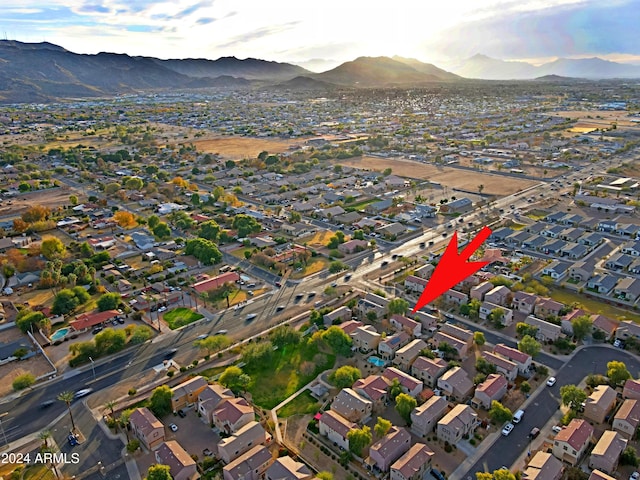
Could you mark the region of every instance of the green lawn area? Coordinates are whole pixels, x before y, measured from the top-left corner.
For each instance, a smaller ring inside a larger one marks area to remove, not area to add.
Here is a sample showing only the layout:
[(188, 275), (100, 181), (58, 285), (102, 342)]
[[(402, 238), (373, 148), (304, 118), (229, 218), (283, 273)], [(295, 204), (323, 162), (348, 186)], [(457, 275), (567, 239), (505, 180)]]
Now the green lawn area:
[(620, 320), (626, 319), (635, 321), (640, 323), (640, 314), (639, 314), (607, 304), (597, 299), (587, 298), (583, 295), (572, 291), (563, 289), (550, 288), (550, 297), (559, 302), (569, 305), (575, 302), (579, 304), (585, 310), (593, 314), (601, 314), (610, 318)]
[(173, 330), (203, 318), (202, 314), (195, 312), (188, 308), (183, 307), (179, 307), (166, 313), (163, 317), (171, 329)]
[(228, 366), (222, 366), (218, 367), (214, 367), (203, 370), (199, 373), (202, 376), (208, 379), (211, 379), (220, 375), (227, 367)]
[(320, 406), (320, 405), (311, 395), (310, 391), (305, 391), (283, 407), (278, 412), (278, 417), (284, 418), (298, 414), (308, 414), (317, 412)]
[(247, 390), (252, 394), (254, 403), (264, 408), (271, 409), (315, 378), (322, 371), (332, 368), (335, 362), (335, 354), (326, 352), (320, 352), (316, 346), (310, 346), (305, 340), (297, 345), (290, 345), (273, 352), (272, 360), (267, 364), (258, 366), (250, 365), (242, 369), (253, 379)]
[(328, 259), (319, 256), (317, 257), (312, 257), (309, 262), (303, 270), (299, 272), (295, 271), (291, 274), (290, 278), (295, 279), (300, 279), (318, 272), (323, 270), (328, 267), (329, 263)]
[(35, 464), (27, 467), (24, 472), (22, 478), (25, 480), (55, 480), (56, 478), (55, 474), (49, 469), (45, 465), (39, 464)]
[(377, 198), (372, 198), (370, 199), (353, 203), (345, 204), (345, 208), (353, 208), (357, 210), (361, 210), (368, 205), (372, 204), (380, 200)]

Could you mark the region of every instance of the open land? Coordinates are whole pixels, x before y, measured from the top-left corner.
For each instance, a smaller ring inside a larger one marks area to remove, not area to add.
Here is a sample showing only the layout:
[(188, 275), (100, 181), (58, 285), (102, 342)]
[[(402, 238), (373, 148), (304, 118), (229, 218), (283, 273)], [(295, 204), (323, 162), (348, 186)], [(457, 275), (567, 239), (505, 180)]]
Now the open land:
[(227, 158), (232, 159), (255, 158), (260, 152), (265, 151), (272, 153), (281, 153), (286, 151), (292, 145), (299, 142), (276, 140), (261, 139), (242, 137), (219, 137), (207, 139), (199, 139), (191, 142), (196, 146), (197, 150), (206, 153), (215, 153)]

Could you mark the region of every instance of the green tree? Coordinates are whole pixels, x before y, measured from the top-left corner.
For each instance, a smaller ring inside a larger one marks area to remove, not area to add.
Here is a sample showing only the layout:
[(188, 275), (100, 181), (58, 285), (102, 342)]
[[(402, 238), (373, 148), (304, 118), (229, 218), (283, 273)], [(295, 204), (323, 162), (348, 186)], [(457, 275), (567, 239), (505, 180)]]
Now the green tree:
[(244, 374), (240, 367), (235, 366), (231, 366), (226, 368), (219, 378), (219, 383), (224, 386), (231, 389), (236, 391), (242, 387), (241, 378)]
[(117, 309), (121, 299), (121, 294), (113, 292), (115, 293), (108, 293), (104, 294), (97, 300), (97, 304), (98, 310), (102, 312), (102, 311), (113, 310)]
[(288, 325), (280, 325), (274, 329), (269, 333), (269, 337), (274, 346), (281, 348), (285, 347), (287, 345), (295, 345), (299, 343), (302, 337), (301, 332)]
[(190, 199), (192, 204), (192, 205), (197, 206), (201, 204), (200, 196), (197, 192), (193, 192)]
[(153, 233), (156, 238), (160, 240), (166, 240), (170, 238), (171, 236), (171, 231), (168, 225), (164, 222), (160, 222), (154, 229), (153, 227)]
[(541, 347), (539, 342), (529, 335), (525, 335), (518, 344), (518, 350), (527, 354), (534, 358), (540, 351)]
[(147, 220), (147, 224), (149, 227), (149, 228), (153, 230), (156, 226), (157, 227), (160, 222), (160, 220), (158, 216), (156, 215), (150, 215)]
[(45, 315), (41, 312), (34, 312), (28, 309), (26, 309), (20, 312), (19, 312), (16, 320), (16, 324), (19, 329), (24, 333), (28, 331), (32, 331), (42, 326), (46, 321)]
[(475, 331), (474, 334), (473, 339), (474, 337), (474, 343), (479, 346), (485, 345), (486, 341), (486, 340), (483, 332), (477, 331)]
[(136, 326), (132, 333), (130, 340), (130, 343), (134, 345), (143, 343), (152, 338), (153, 334), (152, 330), (148, 326), (144, 325)]
[(527, 335), (533, 337), (534, 339), (538, 332), (538, 328), (534, 326), (529, 325), (523, 322), (518, 322), (516, 325), (516, 332), (519, 336), (523, 337)]
[(76, 206), (78, 203), (78, 197), (75, 195), (71, 195), (69, 196), (69, 200), (71, 204), (71, 205)]
[(374, 427), (374, 432), (378, 437), (382, 437), (388, 433), (392, 426), (392, 423), (388, 420), (387, 420), (382, 417), (378, 417), (376, 423)]
[(222, 258), (222, 255), (216, 245), (207, 239), (202, 238), (188, 239), (185, 246), (185, 255), (192, 255), (205, 265), (212, 265), (220, 262)]
[(71, 403), (74, 399), (74, 393), (69, 391), (65, 391), (58, 394), (57, 399), (63, 402), (67, 405), (69, 415), (72, 427), (71, 431), (75, 431), (76, 429), (71, 409)]
[(56, 258), (63, 257), (66, 251), (66, 247), (61, 240), (55, 237), (50, 237), (43, 240), (41, 244), (41, 252), (44, 257), (49, 260), (52, 260)]
[(485, 375), (490, 375), (488, 374), (496, 373), (496, 366), (490, 363), (484, 358), (480, 357), (481, 358), (478, 358), (475, 365), (476, 371), (477, 371)]
[(388, 310), (390, 314), (398, 314), (403, 315), (408, 311), (409, 305), (407, 301), (401, 298), (394, 298), (389, 302), (388, 306)]
[(612, 386), (617, 386), (621, 384), (632, 377), (626, 366), (623, 362), (617, 361), (612, 361), (607, 363), (607, 376)]
[(520, 385), (520, 390), (524, 393), (526, 394), (530, 392), (531, 390), (531, 386), (527, 381), (523, 381)]
[(217, 335), (213, 336), (210, 336), (203, 339), (199, 339), (194, 342), (194, 345), (200, 349), (206, 351), (208, 356), (215, 353), (227, 347), (231, 344), (231, 340), (225, 335)]
[(253, 365), (264, 365), (269, 364), (273, 355), (273, 344), (269, 341), (265, 341), (263, 342), (249, 343), (244, 346), (242, 350), (241, 358), (243, 362), (250, 366)]
[(154, 464), (149, 467), (146, 478), (145, 480), (174, 480), (170, 472), (170, 468), (168, 465), (158, 464)]
[(340, 367), (330, 374), (329, 381), (339, 389), (350, 387), (359, 379), (361, 378), (361, 373), (359, 369), (355, 367), (347, 365), (343, 365), (345, 366)]
[(370, 444), (372, 440), (371, 428), (366, 425), (359, 429), (351, 429), (347, 434), (347, 439), (349, 442), (349, 449), (357, 456), (362, 456), (364, 448)]
[(399, 393), (395, 398), (396, 403), (395, 407), (400, 416), (404, 419), (407, 424), (411, 423), (410, 415), (413, 410), (417, 405), (416, 399), (405, 393)]
[(340, 261), (334, 261), (329, 264), (329, 265), (328, 269), (329, 273), (333, 274), (338, 273), (349, 268), (349, 266)]
[(150, 398), (149, 399), (149, 408), (156, 416), (160, 418), (172, 412), (172, 405), (171, 400), (173, 394), (169, 386), (165, 385), (161, 385), (154, 389)]
[(254, 218), (248, 215), (244, 214), (237, 214), (234, 218), (232, 222), (232, 228), (237, 231), (238, 237), (246, 237), (252, 233), (256, 233), (260, 232), (262, 228), (259, 222)]
[(350, 336), (337, 326), (331, 326), (322, 333), (322, 340), (337, 354), (347, 357), (351, 355), (352, 340)]
[(13, 380), (12, 385), (14, 391), (22, 390), (29, 387), (34, 384), (36, 380), (34, 375), (30, 373), (25, 373), (18, 376)]
[(118, 352), (123, 349), (126, 343), (126, 332), (123, 330), (115, 330), (112, 328), (108, 328), (98, 333), (94, 338), (95, 346), (99, 355)]
[(124, 186), (126, 189), (130, 190), (134, 190), (138, 191), (142, 189), (144, 185), (144, 183), (142, 179), (138, 177), (130, 177), (125, 181)]
[(355, 230), (353, 234), (353, 238), (359, 240), (364, 240), (364, 231), (360, 229), (356, 230)]
[(562, 404), (576, 411), (580, 408), (582, 403), (586, 401), (587, 395), (583, 390), (575, 385), (565, 385), (560, 388), (560, 395)]
[(573, 335), (576, 340), (582, 340), (591, 330), (593, 321), (592, 323), (591, 317), (587, 315), (576, 317), (572, 322)]
[(493, 400), (491, 403), (491, 407), (488, 414), (492, 421), (499, 425), (511, 420), (512, 416), (511, 410), (503, 405), (498, 401)]
[(68, 289), (64, 289), (59, 291), (54, 298), (52, 309), (52, 313), (56, 315), (66, 314), (72, 311), (80, 305), (79, 301), (75, 294), (72, 290)]
[(218, 241), (221, 229), (217, 222), (213, 220), (208, 220), (208, 221), (201, 223), (197, 235), (200, 237), (214, 242)]
[(620, 457), (620, 461), (621, 465), (630, 465), (636, 468), (639, 464), (640, 460), (634, 447), (632, 446), (627, 446)]
[(327, 471), (320, 471), (316, 476), (318, 479), (323, 480), (334, 480), (334, 477), (332, 473)]

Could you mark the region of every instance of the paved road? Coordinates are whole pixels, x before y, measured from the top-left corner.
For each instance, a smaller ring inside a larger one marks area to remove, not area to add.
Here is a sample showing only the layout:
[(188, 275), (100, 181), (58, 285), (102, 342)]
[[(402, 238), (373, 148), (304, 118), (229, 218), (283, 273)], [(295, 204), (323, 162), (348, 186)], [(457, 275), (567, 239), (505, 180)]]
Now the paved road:
[(501, 436), (486, 453), (462, 478), (475, 478), (475, 472), (491, 472), (503, 466), (509, 466), (513, 464), (529, 444), (528, 433), (535, 427), (542, 427), (557, 410), (560, 405), (559, 391), (561, 386), (569, 384), (579, 384), (587, 375), (595, 372), (603, 374), (606, 372), (606, 363), (613, 360), (623, 361), (633, 376), (637, 377), (640, 367), (640, 362), (638, 358), (624, 351), (603, 346), (590, 346), (582, 349), (564, 366), (559, 369), (556, 376), (558, 380), (554, 387), (548, 387), (540, 392), (527, 409), (522, 421), (517, 425), (508, 437)]

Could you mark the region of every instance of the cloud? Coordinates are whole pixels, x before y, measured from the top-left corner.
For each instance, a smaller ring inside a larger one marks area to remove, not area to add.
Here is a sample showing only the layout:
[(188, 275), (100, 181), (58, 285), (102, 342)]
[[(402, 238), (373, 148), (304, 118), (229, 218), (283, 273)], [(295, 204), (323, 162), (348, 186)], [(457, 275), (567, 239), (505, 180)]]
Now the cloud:
[(198, 19), (197, 19), (195, 23), (199, 25), (206, 25), (212, 23), (216, 21), (216, 19), (212, 17), (202, 17)]
[(227, 42), (215, 45), (218, 48), (227, 48), (244, 44), (253, 41), (281, 33), (292, 28), (300, 22), (298, 21), (294, 21), (283, 24), (274, 26), (258, 28), (252, 31), (238, 35), (232, 38)]
[(82, 5), (78, 10), (78, 12), (85, 13), (110, 13), (111, 9), (110, 8), (103, 5), (93, 4)]
[(178, 20), (184, 18), (194, 13), (203, 8), (211, 6), (214, 3), (210, 0), (203, 0), (195, 4), (180, 11), (170, 18)]

